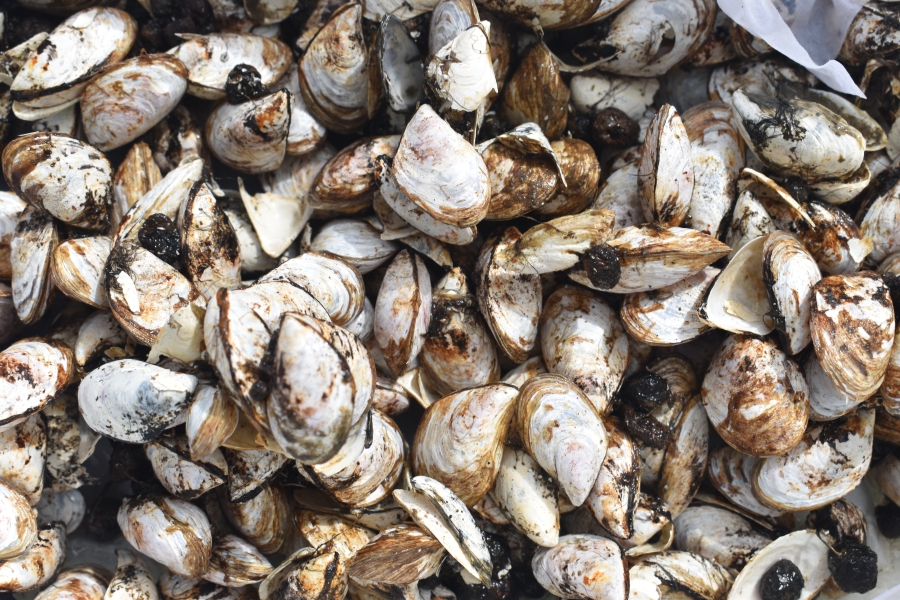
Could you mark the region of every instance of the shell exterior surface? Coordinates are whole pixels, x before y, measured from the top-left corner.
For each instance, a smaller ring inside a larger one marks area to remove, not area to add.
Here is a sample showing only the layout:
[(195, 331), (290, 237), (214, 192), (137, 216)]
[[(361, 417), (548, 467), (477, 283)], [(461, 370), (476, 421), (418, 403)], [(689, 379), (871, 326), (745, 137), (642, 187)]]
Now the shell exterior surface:
[(560, 526), (557, 492), (549, 481), (544, 477), (538, 464), (526, 451), (504, 447), (497, 478), (490, 496), (514, 525), (539, 546), (552, 547), (558, 543)]
[(667, 104), (663, 106), (650, 123), (642, 148), (638, 174), (639, 189), (643, 202), (644, 216), (649, 221), (656, 221), (665, 226), (680, 226), (689, 212), (694, 186), (694, 170), (691, 158), (691, 142), (682, 120), (673, 106)]
[(469, 389), (446, 396), (428, 408), (418, 427), (412, 450), (413, 469), (416, 474), (429, 476), (446, 486), (469, 507), (476, 504), (493, 486), (499, 471), (503, 454), (503, 443), (509, 430), (516, 404), (517, 389), (505, 384), (493, 384)]
[(61, 342), (31, 339), (18, 342), (0, 352), (0, 398), (4, 399), (0, 407), (0, 430), (7, 428), (41, 409), (64, 390), (74, 376), (74, 360), (71, 350)]
[(528, 50), (507, 84), (500, 102), (500, 115), (513, 126), (525, 123), (537, 123), (545, 135), (550, 139), (558, 138), (565, 128), (570, 94), (550, 51), (544, 43), (536, 43)]
[(676, 545), (679, 550), (693, 552), (729, 568), (742, 568), (755, 552), (763, 548), (771, 542), (769, 538), (757, 532), (750, 522), (736, 513), (714, 506), (690, 506), (675, 519), (676, 537)]
[(17, 315), (23, 323), (30, 324), (41, 318), (48, 309), (53, 289), (51, 270), (52, 258), (58, 243), (58, 231), (54, 221), (49, 215), (30, 205), (22, 212), (17, 222), (14, 236), (10, 244), (10, 261), (12, 268), (12, 299)]
[(0, 589), (11, 592), (23, 592), (43, 586), (51, 580), (65, 560), (67, 536), (64, 524), (58, 522), (39, 528), (34, 543), (23, 553), (13, 558), (9, 558), (0, 563)]
[(598, 476), (586, 501), (586, 507), (594, 517), (610, 534), (622, 539), (630, 538), (634, 532), (634, 514), (639, 498), (639, 487), (641, 479), (641, 462), (638, 447), (627, 433), (621, 428), (607, 420), (608, 447)]
[(544, 470), (557, 480), (573, 505), (579, 506), (586, 500), (599, 474), (607, 448), (607, 434), (604, 426), (587, 397), (566, 379), (558, 375), (546, 374), (532, 378), (521, 387), (514, 422), (524, 446)]
[(824, 278), (814, 287), (811, 305), (810, 329), (816, 354), (823, 369), (838, 391), (859, 401), (865, 400), (877, 391), (883, 381), (889, 361), (894, 338), (894, 313), (890, 296), (884, 283), (873, 272), (861, 272), (853, 275), (835, 275)]
[(32, 53), (10, 85), (13, 100), (31, 109), (43, 109), (62, 106), (78, 99), (90, 79), (106, 66), (117, 63), (129, 52), (137, 34), (137, 24), (129, 14), (120, 9), (104, 7), (94, 7), (79, 12), (71, 16), (52, 32), (45, 42)]
[(561, 537), (559, 545), (549, 549), (539, 549), (532, 560), (532, 565), (536, 579), (546, 589), (563, 598), (572, 599), (603, 598), (625, 598), (628, 594), (629, 586), (626, 561), (623, 550), (612, 540), (593, 535), (583, 534), (572, 534)]
[(86, 136), (91, 143), (101, 150), (106, 151), (123, 145), (146, 133), (167, 115), (179, 102), (187, 89), (188, 69), (176, 58), (166, 53), (137, 57), (115, 65), (90, 82), (82, 95), (81, 112)]
[(773, 456), (783, 454), (799, 443), (806, 428), (809, 409), (809, 392), (801, 371), (774, 343), (743, 335), (732, 335), (725, 340), (717, 352), (703, 381), (701, 396), (711, 423), (722, 438), (738, 451), (755, 456)]
[(782, 341), (782, 345), (791, 356), (797, 354), (811, 342), (809, 331), (810, 307), (814, 287), (821, 278), (821, 273), (813, 258), (796, 237), (789, 233), (779, 231), (768, 235), (763, 250), (763, 277), (774, 323)]
[(431, 317), (432, 292), (430, 279), (423, 260), (417, 255), (410, 256), (409, 252), (404, 250), (395, 257), (387, 271), (375, 305), (375, 338), (384, 355), (389, 367), (397, 374), (401, 373), (422, 350)]
[(3, 525), (2, 534), (0, 538), (0, 557), (4, 560), (13, 559), (20, 556), (28, 550), (35, 541), (38, 531), (38, 525), (28, 500), (21, 494), (5, 483), (0, 482), (0, 521)]
[(55, 286), (65, 294), (86, 304), (99, 308), (108, 307), (108, 301), (104, 283), (104, 268), (111, 249), (111, 239), (105, 235), (64, 241), (54, 249), (51, 264), (51, 272)]
[(211, 152), (223, 163), (239, 171), (250, 173), (261, 173), (274, 170), (284, 161), (291, 118), (291, 94), (284, 89), (264, 97), (239, 104), (221, 103), (213, 111), (206, 123), (205, 134)]
[(33, 414), (32, 416), (10, 428), (0, 432), (0, 479), (25, 497), (32, 506), (37, 504), (40, 499), (43, 488), (43, 475), (47, 453), (47, 427), (39, 414)]

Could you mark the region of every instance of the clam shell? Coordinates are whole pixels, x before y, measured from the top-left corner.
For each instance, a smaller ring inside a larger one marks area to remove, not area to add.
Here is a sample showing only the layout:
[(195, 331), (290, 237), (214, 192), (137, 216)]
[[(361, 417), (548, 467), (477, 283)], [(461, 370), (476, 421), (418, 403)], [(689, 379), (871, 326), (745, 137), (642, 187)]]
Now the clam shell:
[(167, 325), (180, 310), (199, 300), (199, 293), (184, 276), (172, 267), (135, 243), (126, 241), (115, 245), (109, 255), (105, 271), (105, 286), (111, 310), (121, 326), (131, 335), (146, 345), (153, 345), (160, 339)]
[(330, 541), (319, 547), (301, 549), (289, 557), (269, 574), (259, 587), (259, 600), (266, 600), (278, 598), (318, 598), (322, 600), (339, 600), (347, 595), (348, 579), (346, 574), (347, 562), (335, 548), (334, 542)]
[(183, 163), (196, 158), (209, 160), (209, 154), (203, 139), (203, 133), (200, 126), (188, 110), (183, 105), (177, 105), (150, 133), (148, 143), (151, 144), (153, 159), (162, 171), (166, 173), (176, 168)]
[[(354, 425), (346, 441), (332, 460), (322, 464), (303, 467), (301, 472), (317, 486), (331, 494), (338, 501), (357, 508), (370, 506), (384, 500), (398, 482), (406, 450), (400, 430), (392, 420), (376, 411), (371, 411), (369, 419), (362, 419)], [(370, 431), (373, 442), (367, 446)]]
[(550, 549), (542, 548), (535, 553), (532, 562), (532, 568), (538, 583), (552, 594), (569, 599), (605, 598), (612, 600), (622, 600), (628, 597), (629, 583), (625, 555), (621, 548), (612, 540), (593, 535), (583, 534), (573, 534), (560, 537), (558, 545)]
[(738, 251), (754, 239), (767, 235), (777, 228), (754, 192), (746, 189), (739, 194), (735, 203), (731, 221), (725, 241), (731, 248), (728, 258), (729, 262), (735, 257)]
[(86, 304), (100, 308), (108, 307), (108, 301), (104, 284), (104, 269), (110, 252), (111, 240), (108, 236), (93, 236), (84, 238), (67, 240), (58, 245), (53, 252), (51, 264), (51, 273), (55, 286), (66, 295)]
[(41, 525), (46, 525), (58, 521), (64, 523), (68, 534), (72, 533), (79, 527), (86, 513), (86, 503), (83, 495), (78, 489), (71, 489), (63, 491), (56, 491), (47, 488), (42, 495), (41, 499), (35, 507), (38, 513), (38, 520)]
[(648, 598), (673, 596), (677, 594), (708, 600), (726, 597), (734, 578), (726, 568), (699, 555), (688, 552), (668, 551), (658, 554), (650, 555), (631, 567), (629, 575), (631, 581), (633, 598)]
[[(612, 17), (608, 31), (603, 36), (577, 46), (574, 50), (575, 55), (588, 63), (603, 58), (612, 58), (597, 65), (599, 70), (627, 76), (652, 77), (662, 75), (692, 55), (708, 37), (714, 25), (716, 8), (713, 3), (701, 0), (680, 0), (674, 3), (655, 0), (634, 0)], [(667, 46), (663, 46), (665, 40), (672, 40)]]
[(225, 483), (228, 466), (221, 451), (217, 449), (201, 459), (190, 459), (188, 439), (182, 436), (173, 437), (163, 436), (146, 444), (144, 450), (157, 478), (170, 494), (188, 500), (197, 498), (208, 491)]
[(492, 487), (500, 469), (504, 443), (512, 420), (517, 394), (516, 388), (503, 384), (493, 384), (468, 389), (446, 396), (428, 407), (418, 426), (412, 449), (412, 463), (415, 474), (428, 476), (447, 486), (467, 506), (474, 506)]
[(182, 262), (192, 283), (206, 300), (212, 298), (219, 289), (234, 289), (240, 285), (240, 275), (241, 257), (238, 238), (226, 214), (222, 211), (207, 184), (198, 182), (193, 187), (180, 212), (180, 220), (182, 227)]
[(766, 504), (782, 510), (811, 510), (828, 504), (844, 496), (860, 484), (869, 466), (872, 454), (873, 429), (875, 417), (874, 409), (861, 409), (855, 413), (826, 423), (816, 424), (809, 428), (801, 441), (784, 455), (768, 458), (760, 462), (754, 473), (753, 488), (760, 500)]
[(107, 600), (125, 600), (136, 597), (143, 598), (147, 600), (158, 600), (159, 592), (149, 567), (143, 557), (126, 549), (116, 549), (117, 562), (116, 571), (101, 597)]
[(299, 62), (299, 79), (302, 96), (311, 114), (330, 130), (340, 133), (350, 133), (364, 124), (368, 118), (368, 83), (367, 68), (369, 57), (361, 22), (362, 4), (353, 2), (343, 5), (334, 12), (312, 40)]
[(483, 21), (465, 29), (431, 56), (425, 68), (425, 80), (434, 96), (442, 101), (440, 108), (440, 113), (471, 112), (478, 110), (492, 93), (496, 94), (498, 89), (493, 68), (489, 38), (490, 22)]
[(572, 104), (579, 113), (587, 115), (595, 114), (606, 108), (617, 108), (634, 120), (641, 118), (649, 107), (653, 105), (653, 98), (660, 86), (659, 79), (648, 77), (625, 77), (594, 71), (574, 74), (569, 84)]
[(19, 197), (10, 192), (2, 192), (0, 195), (0, 277), (8, 279), (12, 276), (11, 251), (10, 246), (15, 230), (16, 224), (20, 215), (27, 206)]
[(418, 582), (437, 573), (446, 555), (439, 541), (417, 526), (405, 524), (383, 530), (377, 538), (359, 550), (349, 565), (348, 572), (352, 585), (356, 588), (377, 591), (398, 589), (418, 594)]
[(615, 537), (626, 539), (634, 534), (634, 515), (639, 499), (639, 485), (641, 478), (641, 463), (637, 447), (630, 436), (619, 426), (608, 420), (606, 425), (608, 444), (606, 455), (601, 466), (601, 470), (587, 499), (585, 505), (600, 525)]
[(537, 123), (548, 139), (559, 138), (565, 128), (568, 112), (569, 90), (561, 76), (559, 68), (546, 45), (538, 42), (527, 50), (517, 68), (508, 81), (499, 104), (499, 115), (508, 123), (513, 126), (525, 123)]
[(673, 106), (666, 104), (657, 113), (651, 121), (642, 147), (638, 173), (639, 192), (643, 202), (644, 215), (647, 220), (659, 222), (663, 226), (680, 226), (689, 212), (694, 186), (694, 170), (691, 158), (691, 141), (680, 116)]
[(284, 89), (263, 97), (238, 104), (220, 103), (212, 112), (206, 122), (205, 135), (210, 151), (224, 164), (238, 171), (249, 173), (263, 173), (276, 169), (285, 158), (291, 115), (291, 94)]
[(392, 169), (397, 185), (410, 200), (437, 220), (459, 227), (466, 227), (476, 224), (487, 214), (490, 198), (490, 182), (487, 169), (481, 156), (472, 146), (439, 117), (429, 105), (422, 105), (409, 122), (402, 137), (392, 164)]
[(418, 476), (411, 479), (412, 491), (395, 490), (394, 497), (397, 501), (410, 515), (417, 524), (438, 539), (450, 555), (458, 561), (468, 572), (486, 585), (491, 581), (492, 565), (490, 553), (481, 531), (477, 526), (473, 518), (461, 500), (442, 484), (428, 477)]
[(560, 181), (565, 180), (566, 187), (558, 187), (556, 196), (534, 211), (542, 217), (551, 218), (577, 213), (587, 208), (596, 197), (601, 171), (597, 156), (591, 146), (583, 140), (572, 138), (562, 138), (551, 142), (551, 147), (558, 162)]
[(629, 349), (626, 333), (616, 314), (605, 301), (591, 292), (575, 286), (565, 286), (560, 288), (549, 297), (541, 315), (540, 334), (543, 357), (549, 372), (561, 375), (572, 381), (589, 399), (594, 410), (601, 415), (609, 412), (613, 395), (618, 388), (628, 363)]
[(578, 0), (574, 2), (570, 1), (555, 0), (551, 2), (532, 0), (515, 0), (511, 2), (503, 0), (488, 0), (480, 4), (485, 7), (500, 14), (504, 18), (524, 26), (532, 26), (535, 20), (545, 29), (564, 29), (588, 22), (599, 9), (600, 2), (593, 0)]
[(734, 512), (714, 506), (692, 506), (687, 508), (675, 519), (676, 539), (675, 543), (678, 549), (694, 553), (728, 568), (737, 569), (744, 567), (751, 556), (771, 542), (769, 538), (757, 532), (749, 521)]
[(0, 562), (0, 590), (11, 592), (23, 592), (41, 587), (52, 579), (65, 559), (67, 535), (64, 524), (57, 522), (40, 528), (33, 544), (23, 553)]
[(557, 491), (543, 474), (539, 466), (531, 456), (522, 450), (512, 448), (507, 446), (503, 450), (499, 471), (490, 495), (504, 514), (517, 529), (525, 534), (532, 541), (540, 546), (551, 547), (557, 545), (559, 538), (559, 511), (557, 499)]
[(262, 380), (258, 367), (268, 352), (272, 336), (284, 314), (289, 312), (310, 315), (323, 320), (329, 317), (319, 303), (303, 290), (285, 281), (259, 283), (240, 290), (220, 290), (208, 303), (203, 329), (205, 342), (210, 362), (218, 373), (223, 390), (228, 392), (235, 398), (257, 425), (266, 426), (265, 405), (262, 401), (266, 394), (266, 383)]
[(524, 154), (503, 144), (495, 143), (481, 151), (482, 157), (488, 170), (491, 186), (491, 192), (489, 209), (485, 219), (490, 220), (506, 220), (521, 216), (539, 207), (552, 198), (557, 190), (558, 178), (552, 162), (545, 156)]
[(216, 584), (231, 587), (238, 587), (255, 583), (262, 581), (272, 570), (272, 565), (253, 545), (237, 536), (230, 534), (216, 534), (214, 538), (209, 570), (203, 576), (206, 580)]
[(712, 326), (735, 333), (746, 333), (760, 335), (766, 335), (774, 329), (774, 322), (769, 315), (769, 307), (767, 289), (764, 280), (764, 253), (767, 237), (761, 236), (746, 243), (733, 256), (711, 287), (703, 305), (699, 309), (700, 318)]
[(827, 275), (855, 273), (871, 249), (871, 242), (864, 239), (859, 229), (850, 216), (839, 208), (826, 203), (814, 200), (802, 206), (805, 211), (815, 223), (814, 227), (802, 219), (796, 219), (790, 228), (815, 259), (821, 271)]
[[(408, 243), (411, 237), (420, 232), (447, 244), (458, 245), (470, 244), (478, 234), (475, 227), (458, 227), (436, 219), (409, 198), (399, 187), (387, 164), (382, 159), (376, 173), (380, 184), (379, 193), (373, 203), (380, 215), (388, 215), (388, 221), (396, 228), (388, 236), (393, 239), (400, 239)], [(400, 231), (395, 230), (402, 227)]]
[(833, 275), (821, 280), (815, 287), (811, 307), (810, 329), (816, 354), (823, 369), (837, 390), (856, 401), (862, 401), (873, 395), (882, 384), (889, 361), (894, 338), (894, 311), (887, 288), (874, 272), (862, 272), (854, 275)]
[(710, 420), (719, 435), (730, 445), (741, 452), (755, 456), (773, 456), (783, 454), (800, 442), (807, 424), (809, 405), (807, 385), (798, 367), (772, 342), (743, 335), (732, 335), (725, 340), (714, 357), (702, 384), (701, 396)]
[(536, 273), (541, 274), (565, 270), (579, 263), (583, 254), (593, 247), (603, 244), (612, 232), (615, 215), (612, 211), (601, 209), (587, 211), (574, 215), (560, 217), (531, 228), (512, 244), (508, 245), (495, 255), (494, 260), (499, 261), (499, 268), (512, 273)]
[[(311, 295), (324, 308), (335, 325), (342, 326), (353, 320), (363, 311), (365, 292), (365, 285), (360, 274), (354, 267), (333, 255), (307, 252), (299, 257), (286, 261), (259, 279), (259, 283), (279, 281), (287, 281)], [(328, 321), (314, 313), (316, 318)]]
[(0, 432), (21, 421), (30, 415), (40, 410), (68, 386), (74, 377), (74, 359), (71, 351), (64, 343), (53, 341), (43, 341), (33, 337), (13, 344), (0, 353), (0, 397), (3, 401), (0, 405)]
[(394, 156), (401, 138), (397, 135), (363, 138), (363, 139), (349, 145), (328, 160), (315, 177), (310, 192), (312, 205), (318, 209), (352, 213), (360, 211), (370, 207), (376, 186), (376, 172), (373, 168), (377, 157), (382, 155)]
[(703, 406), (697, 395), (686, 402), (683, 412), (675, 427), (673, 436), (667, 446), (657, 488), (660, 499), (668, 505), (673, 519), (680, 515), (690, 503), (700, 487), (706, 469), (709, 441), (709, 423)]
[(809, 600), (817, 595), (829, 580), (828, 557), (829, 549), (812, 530), (800, 530), (788, 534), (779, 538), (761, 550), (751, 559), (734, 580), (729, 597), (734, 600), (751, 600), (759, 597), (759, 583), (767, 571), (778, 561), (784, 559), (789, 560), (797, 566), (803, 578), (803, 588), (799, 596), (800, 600)]
[(735, 122), (744, 140), (762, 162), (775, 171), (807, 179), (827, 177), (840, 177), (853, 172), (862, 164), (865, 147), (865, 141), (860, 133), (838, 115), (821, 105), (801, 100), (783, 100), (737, 90), (731, 100), (735, 116)]
[(810, 419), (817, 421), (828, 421), (844, 415), (852, 411), (860, 403), (857, 399), (838, 390), (830, 380), (817, 357), (812, 352), (804, 364), (804, 374), (809, 387), (810, 397)]
[(36, 505), (40, 499), (43, 488), (44, 467), (47, 454), (47, 428), (41, 416), (34, 413), (27, 419), (0, 433), (0, 480), (24, 496), (31, 506)]
[(391, 258), (398, 250), (398, 245), (390, 241), (382, 239), (380, 232), (364, 220), (336, 219), (325, 224), (312, 240), (309, 249), (311, 251), (336, 255), (357, 268), (361, 275), (371, 272)]
[(188, 406), (190, 397), (197, 385), (197, 378), (189, 374), (175, 372), (139, 361), (128, 359), (105, 364), (92, 371), (84, 379), (78, 389), (79, 408), (87, 423), (93, 430), (118, 440), (134, 443), (144, 443), (152, 440), (173, 423)]
[[(42, 412), (47, 423), (46, 460), (46, 471), (52, 478), (51, 491), (66, 491), (95, 483), (94, 479), (81, 463), (93, 453), (93, 446), (99, 439), (99, 435), (89, 429), (79, 413), (77, 398), (74, 394), (65, 393), (45, 407)], [(73, 531), (84, 515), (84, 498), (79, 495), (75, 498), (67, 497), (60, 498), (58, 502), (60, 511), (74, 514), (62, 520), (66, 521), (69, 532)], [(45, 493), (41, 496), (42, 501), (49, 495)], [(72, 521), (76, 521), (75, 526), (70, 525)]]
[(713, 267), (707, 267), (698, 273), (666, 288), (626, 295), (620, 313), (621, 321), (630, 337), (652, 346), (665, 346), (681, 344), (697, 338), (709, 329), (708, 324), (701, 320), (699, 312), (708, 291), (721, 271)]
[(121, 220), (131, 207), (162, 178), (159, 168), (154, 161), (150, 147), (144, 142), (135, 142), (115, 172), (112, 185), (113, 201), (109, 208), (110, 231), (116, 231)]
[(540, 276), (535, 274), (514, 274), (503, 269), (496, 258), (498, 254), (522, 237), (515, 227), (509, 227), (498, 234), (484, 245), (479, 256), (476, 268), (477, 294), (478, 305), (499, 346), (508, 357), (517, 363), (523, 363), (534, 346), (537, 335), (542, 302)]
[(59, 220), (74, 226), (94, 230), (104, 229), (106, 225), (107, 206), (111, 200), (111, 185), (113, 174), (109, 162), (98, 150), (76, 139), (59, 134), (37, 132), (20, 136), (11, 142), (4, 148), (2, 157), (3, 171), (9, 185), (18, 196), (37, 208), (43, 209)]
[(763, 277), (769, 302), (771, 314), (783, 346), (790, 355), (796, 355), (811, 342), (809, 331), (810, 307), (814, 287), (821, 278), (821, 273), (813, 258), (800, 241), (793, 235), (787, 232), (777, 231), (768, 236), (763, 247)]
[(525, 448), (549, 475), (556, 479), (573, 505), (579, 506), (586, 500), (599, 474), (607, 447), (607, 436), (603, 424), (586, 396), (576, 387), (566, 379), (557, 375), (545, 374), (532, 378), (521, 387), (514, 422)]
[(85, 134), (90, 143), (104, 151), (119, 147), (137, 138), (148, 131), (166, 116), (179, 102), (187, 89), (188, 69), (176, 58), (166, 53), (136, 57), (118, 64), (91, 80), (81, 96), (81, 114)]
[[(384, 94), (391, 111), (401, 114), (413, 113), (419, 102), (425, 99), (425, 74), (421, 55), (414, 39), (397, 14), (393, 13), (383, 18), (376, 43), (376, 50)], [(365, 10), (370, 11), (368, 3)], [(433, 43), (429, 37), (429, 44)]]
[(760, 501), (753, 490), (752, 481), (757, 465), (762, 461), (758, 458), (743, 454), (726, 445), (711, 452), (708, 463), (709, 482), (735, 506), (745, 510), (754, 515), (765, 517), (780, 517), (785, 511), (773, 509)]
[(13, 100), (20, 106), (16, 113), (27, 120), (35, 120), (41, 116), (29, 114), (40, 109), (63, 109), (66, 104), (76, 102), (91, 78), (105, 66), (119, 62), (129, 51), (137, 35), (137, 24), (129, 14), (120, 9), (104, 7), (94, 7), (73, 14), (51, 32), (49, 36), (29, 57), (10, 85)]
[(638, 163), (633, 161), (612, 172), (600, 187), (596, 197), (591, 205), (592, 209), (604, 208), (612, 211), (616, 214), (615, 226), (616, 230), (639, 225), (645, 223), (642, 204), (638, 189)]
[(267, 405), (268, 423), (277, 442), (293, 457), (308, 465), (329, 461), (339, 450), (349, 431), (356, 389), (348, 362), (340, 351), (320, 332), (320, 328), (309, 317), (286, 315), (281, 324), (274, 353), (274, 375), (271, 395)]
[(900, 186), (896, 185), (900, 177), (900, 171), (889, 169), (878, 176), (863, 197), (861, 209), (856, 219), (859, 224), (860, 233), (862, 238), (870, 238), (872, 245), (871, 252), (868, 259), (874, 263), (879, 263), (892, 254), (900, 251), (900, 240), (897, 236), (898, 215), (900, 215)]
[(293, 57), (288, 46), (280, 41), (260, 36), (243, 33), (213, 33), (204, 35), (183, 34), (186, 41), (168, 52), (181, 61), (188, 70), (188, 93), (204, 99), (217, 100), (225, 97), (225, 84), (229, 73), (237, 64), (246, 64), (254, 67), (260, 73), (263, 85), (270, 86), (279, 80), (291, 65)]
[(35, 597), (41, 600), (61, 600), (65, 598), (79, 598), (83, 600), (102, 600), (104, 596), (111, 579), (111, 575), (105, 568), (95, 565), (87, 564), (70, 568), (60, 573), (55, 582), (42, 591)]
[(58, 242), (58, 235), (56, 225), (50, 215), (29, 205), (21, 214), (16, 225), (15, 233), (10, 243), (10, 261), (12, 268), (12, 298), (18, 317), (23, 323), (30, 324), (40, 319), (46, 312), (52, 298), (53, 286), (51, 272), (51, 261)]
[(458, 390), (491, 383), (499, 379), (500, 371), (499, 359), (490, 333), (483, 320), (474, 309), (474, 297), (469, 296), (465, 276), (459, 268), (455, 268), (440, 281), (434, 291), (432, 305), (432, 319), (420, 357), (427, 383), (441, 394), (449, 394)]
[(736, 185), (738, 175), (745, 163), (744, 158), (745, 150), (743, 141), (732, 122), (732, 113), (729, 106), (722, 103), (704, 103), (691, 108), (682, 115), (684, 125), (691, 142), (691, 158), (693, 165), (694, 183), (686, 226), (718, 238), (725, 229), (737, 194)]
[(470, 0), (444, 0), (437, 2), (432, 13), (428, 34), (428, 55), (432, 56), (449, 43), (462, 31), (476, 24), (479, 19), (479, 11), (474, 2)]
[(215, 451), (234, 431), (237, 426), (238, 416), (237, 406), (219, 388), (200, 384), (196, 390), (186, 418), (186, 433), (188, 440), (190, 457), (195, 460), (201, 459)]
[(251, 543), (263, 554), (276, 554), (282, 547), (289, 527), (290, 517), (290, 510), (286, 494), (280, 487), (273, 485), (264, 485), (260, 494), (242, 503), (230, 503), (220, 487), (220, 505), (228, 521), (242, 537)]
[(288, 461), (289, 457), (283, 453), (265, 449), (259, 450), (245, 450), (225, 449), (224, 454), (227, 464), (229, 498), (233, 502), (243, 502), (260, 493), (262, 486), (272, 479), (277, 473)]
[[(2, 530), (3, 534), (0, 538), (0, 559), (5, 560), (15, 559), (27, 553), (36, 539), (38, 531), (35, 514), (26, 498), (5, 483), (0, 482), (0, 521), (4, 526)], [(4, 570), (0, 566), (0, 574)]]
[(807, 71), (779, 58), (768, 57), (758, 61), (739, 59), (715, 68), (710, 75), (708, 83), (708, 92), (710, 99), (730, 103), (735, 92), (740, 88), (749, 93), (772, 94), (776, 92), (775, 85), (781, 82), (790, 83), (799, 83), (810, 87), (816, 84), (816, 78)]
[(395, 374), (401, 373), (413, 362), (423, 347), (431, 316), (432, 291), (430, 279), (424, 263), (418, 255), (410, 256), (408, 251), (404, 250), (397, 254), (385, 274), (375, 306), (375, 338), (384, 355), (388, 365)]
[(282, 78), (274, 85), (274, 89), (286, 89), (292, 94), (290, 128), (288, 134), (286, 152), (290, 155), (300, 156), (314, 151), (324, 143), (327, 133), (325, 127), (311, 114), (306, 105), (301, 94), (298, 68), (291, 66)]
[[(615, 293), (633, 293), (653, 290), (669, 286), (695, 274), (728, 253), (729, 248), (714, 238), (693, 230), (675, 227), (663, 230), (651, 225), (619, 229), (607, 243), (617, 251), (621, 268), (621, 275), (618, 283), (607, 291)], [(583, 270), (576, 270), (569, 275), (575, 281), (591, 288), (590, 281)]]
[(120, 507), (117, 519), (125, 539), (140, 552), (165, 566), (175, 573), (187, 577), (195, 577), (204, 574), (208, 569), (212, 545), (212, 535), (209, 521), (205, 513), (199, 508), (184, 500), (160, 495), (145, 495), (125, 499)]

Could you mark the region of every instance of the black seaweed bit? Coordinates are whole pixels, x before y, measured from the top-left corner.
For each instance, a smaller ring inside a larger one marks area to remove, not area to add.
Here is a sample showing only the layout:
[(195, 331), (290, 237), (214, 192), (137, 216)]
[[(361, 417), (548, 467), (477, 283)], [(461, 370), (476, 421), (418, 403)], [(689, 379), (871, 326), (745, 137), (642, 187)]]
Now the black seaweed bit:
[(888, 504), (877, 506), (875, 510), (876, 521), (880, 532), (886, 537), (891, 539), (900, 537), (900, 507), (889, 500)]
[(804, 585), (804, 579), (797, 565), (787, 559), (781, 559), (771, 566), (763, 576), (760, 582), (760, 595), (762, 600), (798, 600), (801, 596)]
[(878, 573), (877, 562), (877, 554), (869, 547), (854, 541), (849, 541), (836, 551), (829, 550), (828, 566), (834, 580), (841, 590), (847, 593), (864, 593), (870, 591), (876, 586)]
[(645, 369), (626, 380), (619, 393), (620, 398), (633, 406), (646, 412), (650, 412), (661, 404), (670, 401), (671, 391), (666, 379)]
[(140, 245), (168, 264), (172, 264), (180, 258), (180, 237), (177, 227), (167, 215), (156, 213), (149, 216), (139, 230), (138, 237)]
[(238, 64), (229, 72), (225, 86), (225, 91), (229, 104), (240, 104), (249, 100), (257, 99), (268, 94), (268, 90), (262, 81), (261, 76), (257, 69), (251, 65), (245, 64)]
[(672, 436), (672, 430), (664, 426), (655, 418), (651, 415), (647, 414), (642, 414), (637, 411), (629, 404), (623, 404), (620, 409), (625, 423), (626, 430), (634, 437), (641, 441), (647, 446), (657, 449), (665, 449)]
[(801, 178), (795, 177), (789, 177), (784, 181), (783, 186), (786, 191), (799, 203), (802, 204), (807, 201), (809, 190), (807, 182)]
[(621, 110), (614, 107), (607, 107), (597, 113), (591, 124), (593, 137), (599, 143), (606, 146), (623, 147), (637, 144), (640, 131), (638, 123)]
[(510, 564), (509, 547), (503, 538), (498, 535), (484, 532), (484, 538), (490, 554), (493, 567), (491, 586), (480, 584), (467, 584), (458, 572), (446, 578), (446, 586), (456, 594), (457, 600), (511, 600), (518, 597), (515, 583), (507, 573), (500, 577), (500, 570), (509, 570)]
[(582, 256), (582, 265), (592, 286), (601, 290), (607, 290), (613, 288), (618, 283), (621, 276), (621, 267), (616, 250), (607, 244), (599, 244), (588, 249)]
[[(769, 134), (770, 130), (779, 131), (781, 136), (784, 140), (798, 142), (805, 138), (806, 130), (800, 124), (796, 116), (794, 107), (786, 100), (776, 98), (771, 101), (775, 107), (774, 116), (762, 118), (756, 121), (741, 119), (744, 127), (754, 145), (760, 148), (764, 148), (769, 140), (779, 135), (778, 133)], [(754, 102), (758, 102), (761, 97), (751, 98)]]

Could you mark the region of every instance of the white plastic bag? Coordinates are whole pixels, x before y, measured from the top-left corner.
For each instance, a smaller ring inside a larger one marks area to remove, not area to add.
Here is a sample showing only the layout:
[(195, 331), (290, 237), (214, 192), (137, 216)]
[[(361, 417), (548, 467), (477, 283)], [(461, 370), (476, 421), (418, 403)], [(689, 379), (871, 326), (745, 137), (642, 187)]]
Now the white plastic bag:
[(852, 21), (866, 0), (718, 0), (718, 5), (725, 14), (753, 35), (764, 40), (774, 49), (807, 69), (827, 85), (839, 92), (865, 97), (842, 65), (835, 60)]

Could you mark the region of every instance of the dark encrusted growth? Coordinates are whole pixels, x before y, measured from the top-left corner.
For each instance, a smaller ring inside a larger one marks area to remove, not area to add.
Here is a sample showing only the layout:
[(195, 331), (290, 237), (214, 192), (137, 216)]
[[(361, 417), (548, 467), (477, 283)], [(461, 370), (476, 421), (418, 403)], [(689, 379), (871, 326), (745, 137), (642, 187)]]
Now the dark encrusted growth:
[(804, 579), (797, 565), (787, 559), (781, 559), (774, 564), (763, 576), (760, 582), (760, 595), (762, 600), (798, 600), (801, 596), (804, 584)]
[(167, 215), (156, 213), (147, 218), (138, 232), (140, 245), (168, 264), (172, 264), (180, 258), (180, 237), (177, 227)]
[(247, 64), (237, 64), (229, 73), (226, 81), (225, 90), (229, 104), (240, 104), (249, 100), (257, 99), (268, 94), (268, 89), (263, 83), (260, 74), (256, 68)]
[(615, 287), (619, 281), (621, 274), (621, 267), (617, 251), (609, 245), (599, 244), (588, 249), (582, 256), (582, 265), (592, 285), (597, 289), (606, 290)]
[(864, 593), (874, 589), (877, 583), (878, 570), (877, 565), (877, 555), (870, 547), (853, 542), (849, 542), (838, 549), (829, 551), (828, 565), (835, 583), (846, 593)]
[(624, 147), (637, 144), (640, 131), (638, 123), (621, 110), (613, 107), (607, 107), (596, 114), (592, 122), (591, 129), (594, 138), (599, 144), (617, 147)]

